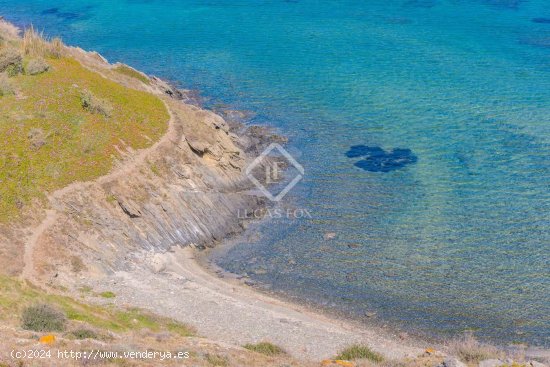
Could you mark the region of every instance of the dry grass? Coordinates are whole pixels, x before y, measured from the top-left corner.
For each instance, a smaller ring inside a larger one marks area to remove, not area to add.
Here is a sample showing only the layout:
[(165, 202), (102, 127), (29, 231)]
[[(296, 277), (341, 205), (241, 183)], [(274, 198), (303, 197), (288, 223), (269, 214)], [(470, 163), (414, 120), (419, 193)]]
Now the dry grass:
[(64, 45), (60, 38), (54, 38), (50, 40), (43, 35), (43, 33), (38, 33), (33, 26), (25, 30), (22, 41), (22, 50), (24, 55), (36, 57), (55, 58), (62, 58), (64, 51)]
[(468, 363), (477, 363), (482, 360), (494, 358), (498, 359), (504, 357), (504, 353), (495, 347), (487, 344), (480, 343), (470, 332), (461, 337), (451, 341), (448, 345), (448, 347), (450, 354), (454, 355), (462, 361)]

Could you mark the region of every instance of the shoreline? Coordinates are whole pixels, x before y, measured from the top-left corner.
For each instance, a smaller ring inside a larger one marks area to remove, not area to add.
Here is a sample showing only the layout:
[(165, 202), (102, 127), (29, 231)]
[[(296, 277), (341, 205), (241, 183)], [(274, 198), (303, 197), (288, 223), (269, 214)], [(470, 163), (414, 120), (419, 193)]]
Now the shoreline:
[(383, 331), (372, 328), (362, 328), (347, 321), (338, 319), (290, 302), (268, 295), (229, 279), (221, 279), (201, 265), (201, 253), (190, 247), (172, 249), (166, 253), (155, 255), (157, 263), (162, 263), (163, 271), (155, 272), (140, 264), (126, 271), (119, 271), (101, 280), (86, 284), (98, 290), (110, 290), (117, 294), (114, 304), (130, 304), (134, 306), (152, 309), (157, 313), (194, 326), (200, 331), (201, 335), (213, 340), (238, 345), (268, 341), (280, 346), (296, 358), (311, 361), (331, 358), (344, 348), (356, 343), (368, 345), (389, 359), (416, 358), (430, 345), (413, 345)]
[[(107, 292), (115, 288), (118, 296), (115, 303), (126, 302), (146, 308), (158, 307), (164, 315), (190, 323), (202, 320), (199, 330), (206, 332), (208, 337), (241, 345), (247, 342), (258, 342), (262, 339), (273, 338), (296, 356), (305, 356), (315, 360), (334, 356), (337, 351), (352, 343), (366, 343), (374, 349), (390, 358), (416, 357), (423, 352), (425, 348), (410, 346), (398, 337), (385, 330), (355, 325), (346, 320), (328, 315), (295, 302), (288, 301), (228, 279), (221, 279), (205, 264), (201, 264), (206, 253), (200, 253), (188, 246), (178, 248), (168, 247), (162, 255), (151, 251), (143, 253), (136, 250), (138, 260), (123, 270), (118, 269), (94, 285), (105, 288)], [(148, 261), (154, 255), (164, 268), (159, 272), (151, 271)], [(184, 309), (181, 293), (190, 296), (185, 298), (186, 302)], [(406, 340), (412, 344), (423, 343), (419, 340)], [(166, 291), (163, 298), (158, 296), (161, 291)], [(152, 299), (157, 300), (157, 304), (152, 304)], [(143, 279), (149, 281), (146, 285)]]
[[(222, 257), (232, 248), (237, 245), (236, 241), (247, 234), (248, 228), (241, 233), (234, 235), (213, 248), (195, 249), (192, 261), (196, 262), (196, 265), (203, 269), (207, 276), (215, 278), (230, 287), (238, 287), (256, 295), (261, 298), (266, 298), (278, 302), (284, 307), (311, 315), (317, 315), (336, 325), (345, 325), (345, 327), (355, 331), (359, 335), (366, 333), (376, 333), (380, 338), (387, 339), (389, 343), (395, 343), (402, 346), (401, 352), (406, 353), (411, 350), (415, 350), (416, 358), (427, 350), (433, 349), (443, 356), (447, 356), (448, 342), (462, 335), (455, 335), (450, 340), (442, 336), (432, 335), (425, 335), (416, 330), (401, 330), (396, 324), (387, 323), (382, 319), (378, 319), (371, 324), (366, 325), (358, 318), (347, 316), (337, 310), (319, 305), (281, 291), (273, 291), (254, 281), (249, 284), (247, 278), (226, 270), (215, 263), (215, 259)], [(523, 353), (527, 359), (537, 359), (550, 360), (550, 349), (540, 346), (486, 343), (486, 345), (494, 346), (503, 351), (511, 353)], [(377, 350), (375, 345), (374, 349), (384, 355), (384, 350)], [(366, 343), (373, 343), (369, 339)], [(413, 355), (404, 354), (408, 357)]]

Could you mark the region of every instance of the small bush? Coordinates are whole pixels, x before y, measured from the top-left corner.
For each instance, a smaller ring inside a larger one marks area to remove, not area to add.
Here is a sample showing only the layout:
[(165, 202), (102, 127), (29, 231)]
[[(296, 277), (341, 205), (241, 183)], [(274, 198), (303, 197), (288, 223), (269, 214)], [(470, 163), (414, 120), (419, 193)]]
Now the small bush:
[(246, 349), (259, 353), (269, 356), (273, 356), (283, 354), (285, 354), (285, 351), (280, 347), (271, 343), (267, 342), (259, 342), (261, 343), (253, 344), (247, 344), (243, 346)]
[(229, 365), (229, 361), (227, 357), (224, 356), (207, 353), (205, 356), (206, 361), (211, 365), (214, 366), (225, 367)]
[(0, 96), (3, 96), (10, 95), (14, 94), (14, 90), (12, 85), (8, 78), (8, 77), (5, 73), (1, 73), (0, 76)]
[(115, 298), (116, 296), (116, 294), (110, 291), (107, 291), (100, 293), (100, 296), (104, 298)]
[(39, 149), (46, 144), (46, 138), (45, 134), (43, 130), (39, 128), (33, 128), (29, 131), (28, 136), (32, 149), (37, 150)]
[(86, 269), (86, 267), (80, 257), (76, 256), (72, 256), (71, 259), (71, 268), (73, 272), (78, 273), (85, 269)]
[(96, 114), (101, 114), (109, 118), (112, 114), (113, 108), (111, 104), (107, 100), (99, 98), (95, 96), (90, 91), (86, 90), (81, 93), (81, 103), (83, 108), (89, 112)]
[(25, 68), (25, 73), (29, 75), (37, 75), (45, 72), (49, 70), (50, 66), (49, 65), (43, 58), (39, 57), (37, 58), (31, 59), (27, 64)]
[(25, 309), (22, 314), (22, 328), (28, 330), (40, 332), (44, 332), (63, 331), (65, 328), (66, 318), (63, 312), (47, 304), (37, 304), (39, 305), (30, 306)]
[(6, 48), (0, 49), (0, 72), (6, 72), (10, 76), (14, 76), (22, 72), (23, 67), (22, 66), (22, 57), (19, 51), (15, 49), (10, 47), (11, 48)]
[(384, 357), (378, 353), (371, 350), (369, 347), (361, 345), (353, 345), (338, 353), (340, 354), (334, 358), (341, 360), (347, 360), (366, 359), (375, 362), (379, 363), (384, 361)]
[(468, 363), (477, 363), (480, 361), (487, 359), (499, 358), (503, 357), (503, 353), (496, 348), (496, 347), (480, 343), (471, 333), (467, 333), (462, 337), (454, 340), (449, 343), (449, 352), (454, 355), (462, 361)]
[(83, 328), (79, 328), (68, 333), (68, 336), (77, 339), (81, 340), (86, 339), (96, 339), (99, 337), (98, 336), (94, 330)]

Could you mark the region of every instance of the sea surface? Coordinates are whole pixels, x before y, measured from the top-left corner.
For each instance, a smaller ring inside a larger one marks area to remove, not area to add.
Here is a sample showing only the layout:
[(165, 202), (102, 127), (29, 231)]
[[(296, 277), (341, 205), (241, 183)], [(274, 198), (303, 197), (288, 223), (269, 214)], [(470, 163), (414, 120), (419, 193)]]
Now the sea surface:
[(98, 51), (111, 61), (122, 61), (147, 72), (178, 82), (181, 87), (200, 90), (212, 105), (255, 112), (251, 122), (273, 126), (290, 138), (288, 150), (304, 168), (304, 178), (279, 204), (309, 213), (303, 218), (281, 218), (258, 225), (256, 236), (249, 236), (217, 262), (228, 271), (247, 275), (267, 288), (368, 321), (375, 320), (402, 329), (446, 338), (471, 329), (481, 338), (502, 343), (521, 342), (550, 347), (550, 1), (546, 0), (121, 0), (0, 0), (0, 15), (20, 25), (32, 25), (52, 36), (60, 35), (67, 43)]

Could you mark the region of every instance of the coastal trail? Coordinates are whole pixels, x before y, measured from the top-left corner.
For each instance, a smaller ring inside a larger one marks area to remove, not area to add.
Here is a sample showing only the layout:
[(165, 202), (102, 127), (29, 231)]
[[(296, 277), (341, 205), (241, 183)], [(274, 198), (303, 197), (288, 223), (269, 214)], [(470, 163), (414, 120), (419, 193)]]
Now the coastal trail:
[(175, 119), (173, 113), (167, 103), (163, 100), (165, 106), (170, 117), (168, 121), (168, 126), (166, 132), (159, 140), (149, 147), (135, 151), (131, 150), (124, 152), (124, 157), (114, 163), (114, 168), (108, 174), (87, 182), (75, 182), (67, 186), (57, 190), (47, 196), (48, 202), (52, 205), (50, 209), (46, 210), (46, 216), (37, 226), (32, 229), (25, 242), (23, 258), (24, 260), (24, 266), (19, 277), (23, 280), (35, 281), (36, 275), (35, 268), (34, 253), (37, 246), (39, 246), (44, 234), (55, 224), (59, 213), (63, 207), (62, 202), (64, 196), (77, 191), (83, 191), (94, 185), (101, 185), (129, 174), (139, 166), (145, 163), (148, 156), (155, 151), (161, 146), (174, 140), (176, 136)]

